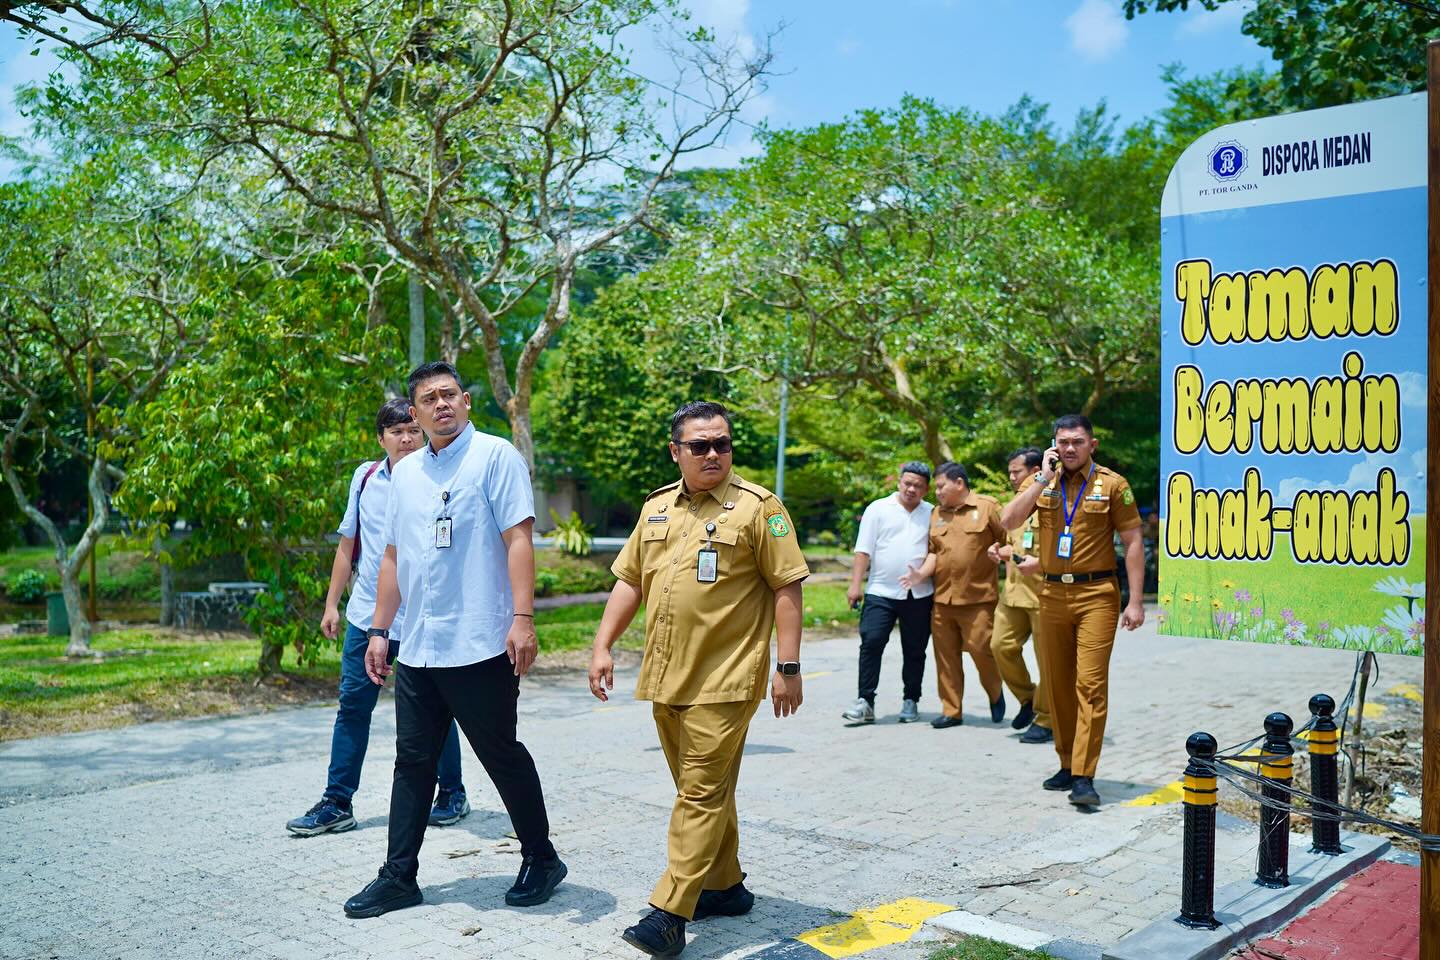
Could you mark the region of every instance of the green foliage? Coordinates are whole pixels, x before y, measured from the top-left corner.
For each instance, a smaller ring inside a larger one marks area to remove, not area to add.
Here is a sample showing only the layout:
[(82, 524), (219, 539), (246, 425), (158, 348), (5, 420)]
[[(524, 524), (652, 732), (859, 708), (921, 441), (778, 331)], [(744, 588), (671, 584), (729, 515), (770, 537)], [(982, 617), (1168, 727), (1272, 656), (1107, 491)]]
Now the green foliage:
[(608, 562), (596, 557), (581, 558), (569, 554), (552, 551), (543, 551), (537, 554), (536, 596), (559, 596), (609, 591), (614, 586), (615, 578), (609, 571)]
[(1053, 960), (1052, 955), (1043, 951), (1026, 950), (1012, 945), (982, 937), (967, 936), (957, 943), (937, 948), (928, 954), (927, 960)]
[[(1261, 94), (1250, 101), (1257, 109), (1250, 116), (1335, 105), (1402, 94), (1423, 89), (1426, 79), (1425, 42), (1440, 36), (1440, 18), (1428, 3), (1405, 3), (1398, 0), (1256, 0), (1242, 20), (1242, 32), (1270, 51), (1281, 66), (1273, 86), (1255, 87), (1247, 79), (1231, 91)], [(1129, 18), (1150, 11), (1184, 11), (1194, 5), (1211, 11), (1236, 0), (1125, 0), (1125, 13)]]
[(47, 588), (47, 579), (43, 573), (34, 569), (27, 569), (16, 572), (6, 580), (6, 592), (9, 599), (16, 603), (36, 603), (43, 598)]
[(593, 540), (593, 529), (573, 510), (568, 517), (563, 520), (553, 508), (549, 512), (555, 527), (551, 533), (557, 549), (564, 553), (580, 557), (588, 556), (591, 552)]
[(365, 329), (361, 290), (339, 269), (273, 281), (219, 320), (207, 352), (175, 371), (170, 385), (156, 401), (125, 411), (136, 439), (129, 448), (127, 477), (116, 496), (117, 505), (139, 526), (138, 544), (167, 533), (175, 518), (185, 518), (195, 531), (181, 546), (183, 563), (229, 553), (242, 556), (249, 576), (270, 586), (251, 611), (251, 624), (262, 640), (262, 671), (278, 668), (280, 650), (297, 639), (313, 640), (332, 550), (323, 539), (344, 500), (351, 470), (373, 444), (373, 412), (385, 398), (384, 385), (402, 363), (391, 328)]

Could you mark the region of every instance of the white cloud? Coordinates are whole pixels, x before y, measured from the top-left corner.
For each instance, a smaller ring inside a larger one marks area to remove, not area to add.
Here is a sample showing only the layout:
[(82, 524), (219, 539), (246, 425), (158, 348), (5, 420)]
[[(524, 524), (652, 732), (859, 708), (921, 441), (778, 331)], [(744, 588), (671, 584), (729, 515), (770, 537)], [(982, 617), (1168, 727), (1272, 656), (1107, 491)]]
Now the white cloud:
[(747, 57), (752, 56), (757, 48), (756, 39), (746, 24), (750, 8), (750, 0), (691, 0), (688, 7), (692, 15), (692, 22), (710, 28), (721, 43), (734, 42), (741, 54)]
[(1407, 371), (1395, 374), (1399, 384), (1401, 402), (1403, 406), (1424, 408), (1427, 401), (1427, 384), (1424, 376), (1416, 372)]
[(1123, 48), (1128, 38), (1129, 27), (1122, 15), (1119, 4), (1110, 0), (1082, 0), (1081, 5), (1065, 20), (1065, 26), (1070, 38), (1071, 47), (1084, 58), (1093, 62), (1106, 60)]
[(1178, 31), (1180, 36), (1195, 36), (1225, 31), (1239, 31), (1243, 18), (1254, 6), (1253, 0), (1244, 0), (1244, 2), (1225, 3), (1213, 10), (1207, 10), (1198, 5), (1182, 17)]
[(1359, 492), (1376, 489), (1377, 475), (1382, 468), (1388, 467), (1395, 472), (1397, 488), (1408, 495), (1411, 514), (1424, 513), (1426, 492), (1425, 451), (1420, 450), (1409, 454), (1402, 452), (1391, 454), (1373, 453), (1354, 464), (1343, 482), (1323, 481), (1294, 477), (1281, 480), (1276, 489), (1276, 506), (1287, 506), (1292, 504), (1297, 493), (1306, 490)]

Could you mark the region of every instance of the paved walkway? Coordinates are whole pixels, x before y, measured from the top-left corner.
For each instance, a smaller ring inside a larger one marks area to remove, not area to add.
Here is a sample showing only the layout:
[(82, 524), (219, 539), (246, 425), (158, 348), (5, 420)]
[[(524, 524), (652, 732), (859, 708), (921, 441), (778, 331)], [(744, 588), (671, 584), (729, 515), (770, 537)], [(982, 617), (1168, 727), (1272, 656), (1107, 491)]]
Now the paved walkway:
[[(480, 766), (467, 752), (465, 771), (476, 813), (455, 827), (430, 832), (421, 860), (426, 905), (377, 920), (347, 921), (339, 905), (368, 881), (383, 860), (394, 715), (383, 701), (356, 810), (361, 828), (347, 834), (295, 840), (282, 827), (319, 797), (334, 710), (320, 707), (220, 720), (198, 720), (0, 744), (0, 882), (7, 914), (0, 926), (0, 957), (137, 958), (515, 957), (542, 958), (640, 957), (617, 934), (642, 913), (662, 861), (671, 794), (647, 706), (622, 697), (603, 707), (591, 699), (580, 676), (553, 676), (525, 681), (520, 728), (545, 780), (556, 845), (570, 864), (570, 878), (548, 905), (529, 911), (504, 908), (501, 896), (519, 866), (516, 845)], [(752, 728), (740, 789), (743, 857), (759, 900), (751, 916), (693, 924), (687, 958), (863, 956), (868, 960), (920, 960), (929, 947), (908, 937), (934, 903), (1054, 936), (1102, 946), (1177, 907), (1180, 807), (1123, 805), (1174, 781), (1184, 763), (1183, 740), (1193, 729), (1208, 729), (1225, 744), (1252, 737), (1273, 708), (1301, 718), (1312, 692), (1344, 695), (1354, 658), (1342, 652), (1160, 638), (1148, 628), (1120, 638), (1113, 661), (1110, 723), (1098, 786), (1107, 806), (1087, 815), (1037, 786), (1057, 765), (1049, 746), (1020, 746), (1017, 734), (968, 711), (965, 726), (944, 731), (893, 722), (899, 705), (898, 643), (891, 645), (882, 679), (882, 722), (867, 728), (844, 728), (838, 715), (854, 696), (856, 639), (806, 644), (806, 704), (797, 718), (779, 722), (762, 709)], [(1218, 873), (1221, 884), (1253, 871), (1255, 838), (1248, 825), (1220, 832)], [(1386, 658), (1382, 687), (1420, 680), (1420, 659)], [(967, 708), (984, 709), (972, 672)], [(617, 694), (632, 689), (634, 672), (617, 676)]]

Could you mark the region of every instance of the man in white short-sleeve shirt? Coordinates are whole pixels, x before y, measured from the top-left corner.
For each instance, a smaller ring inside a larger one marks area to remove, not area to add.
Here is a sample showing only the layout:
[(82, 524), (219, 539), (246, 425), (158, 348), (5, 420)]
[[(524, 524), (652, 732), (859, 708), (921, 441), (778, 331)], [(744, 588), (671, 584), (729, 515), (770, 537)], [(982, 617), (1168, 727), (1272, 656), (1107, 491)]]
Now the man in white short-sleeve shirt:
[(901, 465), (896, 493), (868, 504), (862, 516), (847, 599), (853, 607), (864, 596), (859, 629), (861, 639), (859, 656), (858, 699), (841, 716), (851, 724), (872, 723), (875, 718), (874, 704), (883, 654), (895, 623), (900, 623), (903, 698), (898, 720), (902, 723), (917, 721), (929, 637), (933, 586), (927, 578), (907, 588), (899, 580), (926, 560), (932, 505), (924, 500), (930, 485), (930, 467), (916, 460)]
[(410, 407), (431, 441), (394, 471), (377, 600), (366, 658), (367, 675), (378, 685), (390, 674), (387, 630), (401, 601), (406, 605), (405, 636), (396, 662), (396, 755), (387, 858), (376, 879), (344, 905), (348, 917), (373, 917), (423, 901), (416, 879), (429, 799), (446, 726), (455, 719), (497, 788), (521, 845), (522, 862), (516, 881), (504, 897), (509, 906), (534, 906), (546, 902), (567, 872), (549, 839), (549, 824), (541, 784), (531, 755), (516, 737), (519, 679), (529, 670), (537, 651), (534, 617), (533, 489), (527, 464), (510, 442), (476, 431), (469, 421), (470, 400), (453, 365), (439, 361), (422, 365), (409, 376)]

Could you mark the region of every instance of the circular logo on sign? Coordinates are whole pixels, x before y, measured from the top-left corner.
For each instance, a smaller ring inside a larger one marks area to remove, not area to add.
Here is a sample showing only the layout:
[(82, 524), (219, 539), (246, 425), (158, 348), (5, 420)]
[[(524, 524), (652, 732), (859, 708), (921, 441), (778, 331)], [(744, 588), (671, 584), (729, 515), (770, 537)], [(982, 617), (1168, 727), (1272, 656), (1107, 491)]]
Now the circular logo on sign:
[(1248, 155), (1244, 147), (1234, 140), (1217, 143), (1208, 156), (1208, 168), (1211, 175), (1220, 181), (1230, 181), (1236, 179), (1248, 166)]

